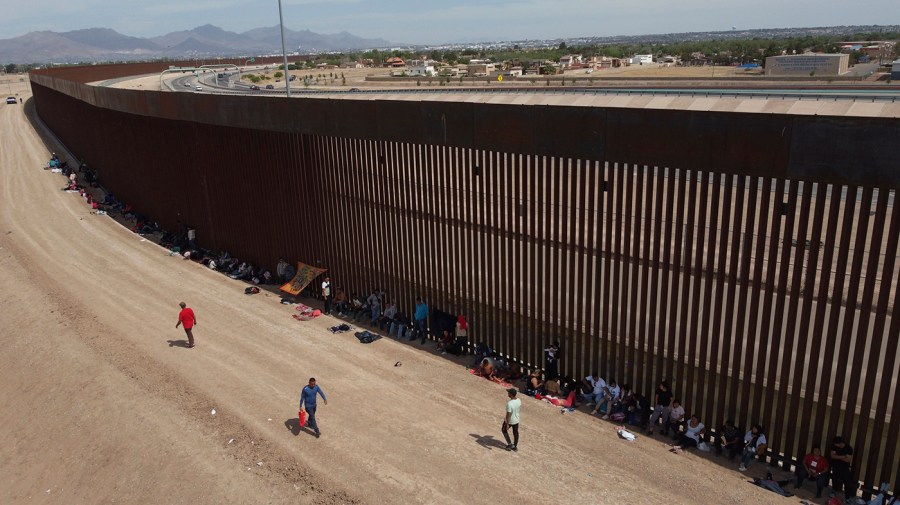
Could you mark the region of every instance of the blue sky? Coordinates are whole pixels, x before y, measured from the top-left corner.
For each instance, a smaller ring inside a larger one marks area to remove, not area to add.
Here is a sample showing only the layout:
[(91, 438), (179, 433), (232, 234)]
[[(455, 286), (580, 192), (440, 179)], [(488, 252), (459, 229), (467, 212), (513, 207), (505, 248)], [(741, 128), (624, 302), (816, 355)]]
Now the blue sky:
[[(426, 0), (282, 0), (286, 27), (294, 30), (307, 29), (321, 33), (349, 32), (362, 37), (381, 38), (398, 43), (431, 43), (488, 40), (510, 40), (726, 30), (733, 26), (739, 29), (864, 24), (900, 24), (900, 11), (895, 0), (861, 0), (849, 2), (799, 0), (787, 3), (782, 0), (684, 0), (677, 2), (666, 0), (646, 0), (642, 2), (581, 0), (445, 0), (438, 2)], [(209, 23), (236, 32), (278, 24), (278, 0), (42, 0), (35, 2), (20, 2), (4, 9), (0, 25), (0, 38), (11, 38), (31, 31), (48, 30), (59, 32), (92, 27), (110, 28), (127, 35), (148, 37), (191, 28)]]

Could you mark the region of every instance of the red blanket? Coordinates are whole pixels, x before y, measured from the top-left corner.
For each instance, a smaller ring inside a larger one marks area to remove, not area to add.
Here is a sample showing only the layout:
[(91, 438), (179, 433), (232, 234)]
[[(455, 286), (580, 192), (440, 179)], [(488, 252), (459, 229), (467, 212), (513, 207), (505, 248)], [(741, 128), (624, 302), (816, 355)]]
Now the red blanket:
[(538, 400), (545, 400), (556, 406), (559, 406), (565, 408), (569, 408), (573, 406), (575, 401), (576, 392), (572, 390), (564, 402), (559, 399), (559, 398), (551, 396), (541, 396), (540, 394), (536, 394), (535, 397)]
[[(498, 378), (488, 379), (504, 387), (505, 388), (509, 388), (513, 387), (512, 384), (506, 382)], [(479, 370), (475, 369), (468, 369), (469, 373), (480, 377), (484, 377)]]

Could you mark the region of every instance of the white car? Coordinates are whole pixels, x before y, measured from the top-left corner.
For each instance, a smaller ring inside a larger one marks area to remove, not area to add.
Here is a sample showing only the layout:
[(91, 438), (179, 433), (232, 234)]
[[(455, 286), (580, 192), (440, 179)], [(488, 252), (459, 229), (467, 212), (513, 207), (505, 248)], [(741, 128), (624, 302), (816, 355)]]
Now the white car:
[(15, 97), (11, 96), (9, 97), (7, 97), (6, 102), (8, 104), (15, 104), (17, 103), (17, 99)]
[(198, 86), (200, 85), (196, 86), (195, 90), (198, 91), (203, 91), (203, 90), (202, 86)]

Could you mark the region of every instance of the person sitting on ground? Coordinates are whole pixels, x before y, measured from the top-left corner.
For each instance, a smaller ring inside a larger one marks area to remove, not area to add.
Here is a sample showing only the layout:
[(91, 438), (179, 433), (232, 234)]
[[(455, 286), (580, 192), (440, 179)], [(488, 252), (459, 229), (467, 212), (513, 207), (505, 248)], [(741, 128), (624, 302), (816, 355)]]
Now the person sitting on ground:
[(595, 405), (605, 396), (607, 383), (599, 375), (599, 373), (595, 373), (585, 377), (581, 382), (584, 387), (583, 391), (587, 391), (583, 396), (587, 406), (591, 406)]
[(529, 376), (525, 377), (525, 386), (524, 391), (526, 395), (531, 396), (535, 396), (535, 395), (543, 392), (543, 382), (539, 379), (541, 379), (541, 371), (536, 369)]
[(648, 435), (653, 435), (655, 426), (661, 417), (663, 426), (667, 426), (669, 416), (672, 405), (673, 395), (669, 388), (668, 382), (664, 380), (660, 382), (655, 393), (655, 401), (653, 404), (653, 411), (648, 421), (647, 432)]
[(522, 368), (519, 364), (515, 363), (507, 366), (506, 371), (505, 380), (508, 382), (512, 382), (520, 380), (523, 376)]
[(795, 488), (800, 488), (803, 482), (808, 479), (816, 481), (816, 499), (821, 498), (822, 492), (827, 485), (829, 480), (829, 462), (822, 454), (821, 448), (819, 444), (814, 444), (811, 450), (797, 466)]
[(365, 300), (362, 306), (360, 311), (357, 312), (354, 317), (354, 321), (364, 314), (368, 316), (371, 316), (373, 304), (374, 306), (378, 300), (377, 289), (375, 289)]
[(634, 401), (633, 405), (628, 406), (626, 410), (626, 422), (633, 426), (645, 426), (650, 414), (649, 400), (641, 394), (635, 391), (633, 394)]
[(284, 282), (288, 282), (294, 278), (296, 274), (296, 269), (294, 265), (288, 264), (285, 268), (284, 274), (286, 279)]
[(486, 357), (482, 359), (479, 368), (481, 376), (489, 380), (495, 380), (495, 361), (491, 357)]
[[(637, 402), (635, 394), (630, 384), (625, 384), (621, 386), (621, 393), (619, 402), (612, 405), (611, 413), (622, 412), (627, 414), (630, 407), (634, 406)], [(606, 411), (609, 415), (610, 410)]]
[(484, 358), (488, 357), (494, 353), (490, 346), (483, 342), (479, 342), (476, 346), (474, 351), (475, 355), (474, 357), (473, 366), (476, 366), (480, 364)]
[(132, 205), (127, 203), (121, 208), (121, 212), (124, 218), (128, 220), (135, 220), (136, 218), (134, 214), (134, 209)]
[(377, 326), (383, 330), (390, 327), (398, 311), (397, 304), (393, 302), (389, 302), (387, 306), (384, 310), (381, 316), (377, 322)]
[(339, 286), (335, 288), (334, 302), (335, 308), (338, 312), (338, 316), (342, 317), (344, 313), (347, 308), (349, 300), (346, 291), (341, 287)]
[(762, 426), (758, 424), (754, 424), (744, 437), (744, 446), (742, 454), (741, 464), (738, 471), (746, 471), (754, 460), (760, 456), (765, 454), (767, 447), (767, 440)]
[(388, 331), (389, 335), (393, 335), (395, 327), (397, 331), (396, 337), (402, 340), (407, 332), (409, 331), (410, 323), (410, 319), (406, 313), (398, 310), (391, 323)]
[(495, 380), (500, 381), (505, 381), (511, 372), (510, 365), (502, 356), (495, 354), (492, 358), (494, 362), (494, 376)]
[(453, 346), (455, 342), (454, 337), (449, 330), (444, 330), (438, 343), (438, 348), (441, 352), (442, 356), (452, 351)]
[(741, 452), (743, 443), (742, 444), (741, 432), (740, 428), (736, 427), (733, 421), (729, 419), (725, 423), (720, 429), (715, 440), (715, 449), (717, 457), (722, 455), (723, 451), (728, 451), (728, 461), (734, 461), (735, 457)]
[(252, 277), (253, 269), (254, 269), (253, 265), (248, 262), (243, 262), (241, 267), (239, 269), (239, 273), (237, 278), (240, 280), (248, 280)]
[(291, 279), (286, 278), (286, 271), (288, 264), (282, 257), (278, 261), (276, 269), (276, 273), (278, 280), (284, 283)]
[(348, 304), (346, 309), (345, 314), (355, 320), (359, 312), (361, 311), (364, 304), (363, 299), (355, 292), (351, 292)]
[(685, 410), (679, 399), (673, 399), (668, 421), (661, 432), (662, 435), (668, 435), (668, 430), (672, 428), (673, 434), (673, 440), (677, 440), (679, 436), (681, 427), (685, 420)]
[(599, 412), (604, 412), (603, 419), (608, 419), (614, 405), (618, 404), (621, 398), (621, 389), (618, 385), (615, 379), (611, 379), (605, 389), (603, 397), (592, 412), (593, 415)]
[(699, 418), (696, 414), (691, 416), (690, 420), (686, 423), (684, 433), (679, 434), (677, 442), (672, 448), (672, 451), (678, 453), (685, 449), (692, 447), (697, 447), (705, 435), (705, 427), (704, 423), (700, 422)]
[(221, 271), (230, 273), (237, 270), (240, 265), (240, 259), (231, 257), (223, 262), (223, 266), (218, 269)]
[(228, 274), (230, 278), (236, 279), (240, 278), (240, 276), (244, 274), (248, 266), (246, 262), (241, 262), (238, 267), (234, 269)]

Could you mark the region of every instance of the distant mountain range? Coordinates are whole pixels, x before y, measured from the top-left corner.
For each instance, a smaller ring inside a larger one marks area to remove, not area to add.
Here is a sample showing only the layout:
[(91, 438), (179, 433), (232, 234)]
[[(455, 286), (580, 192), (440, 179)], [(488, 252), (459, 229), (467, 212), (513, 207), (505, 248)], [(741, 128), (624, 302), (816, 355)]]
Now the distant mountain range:
[[(163, 58), (181, 59), (186, 58), (277, 54), (281, 53), (281, 34), (278, 26), (258, 28), (241, 33), (231, 32), (209, 24), (186, 31), (179, 31), (156, 37), (142, 38), (127, 36), (106, 28), (93, 28), (60, 33), (49, 31), (32, 32), (10, 39), (0, 39), (0, 64), (13, 63), (63, 63), (147, 60)], [(391, 43), (382, 39), (366, 39), (344, 32), (333, 34), (318, 34), (308, 30), (296, 31), (285, 29), (285, 42), (288, 51), (305, 53), (391, 47)]]

